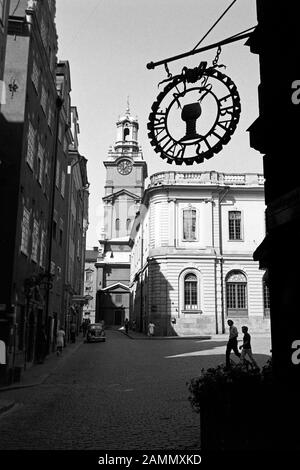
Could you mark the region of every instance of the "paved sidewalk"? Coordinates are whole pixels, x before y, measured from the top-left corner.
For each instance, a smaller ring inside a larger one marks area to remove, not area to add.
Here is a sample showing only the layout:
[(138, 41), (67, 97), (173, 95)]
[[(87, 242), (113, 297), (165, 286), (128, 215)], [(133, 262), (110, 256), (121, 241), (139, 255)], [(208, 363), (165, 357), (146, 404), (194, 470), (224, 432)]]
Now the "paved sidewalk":
[(22, 373), (20, 382), (16, 382), (6, 386), (0, 386), (0, 415), (12, 408), (15, 404), (15, 402), (11, 400), (1, 400), (1, 391), (6, 391), (21, 388), (31, 387), (42, 384), (49, 376), (54, 371), (61, 365), (62, 361), (76, 351), (83, 342), (84, 340), (81, 334), (76, 339), (76, 343), (67, 343), (66, 347), (63, 350), (62, 356), (57, 356), (55, 352), (48, 355), (45, 359), (44, 363), (40, 364), (34, 364), (24, 371)]

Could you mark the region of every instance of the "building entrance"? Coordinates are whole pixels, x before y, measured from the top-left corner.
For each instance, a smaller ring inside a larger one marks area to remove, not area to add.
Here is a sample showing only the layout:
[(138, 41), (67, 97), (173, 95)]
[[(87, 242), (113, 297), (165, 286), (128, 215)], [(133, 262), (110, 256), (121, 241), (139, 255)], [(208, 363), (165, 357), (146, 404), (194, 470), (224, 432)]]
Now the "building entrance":
[(123, 320), (123, 311), (121, 310), (115, 310), (115, 325), (121, 325)]

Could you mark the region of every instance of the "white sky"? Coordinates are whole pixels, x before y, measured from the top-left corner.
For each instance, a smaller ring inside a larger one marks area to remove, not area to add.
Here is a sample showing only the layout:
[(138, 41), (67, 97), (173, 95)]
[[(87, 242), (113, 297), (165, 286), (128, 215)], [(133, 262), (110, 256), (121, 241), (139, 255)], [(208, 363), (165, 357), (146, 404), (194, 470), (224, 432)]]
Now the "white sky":
[[(97, 246), (102, 222), (102, 199), (104, 195), (105, 169), (102, 162), (106, 159), (109, 146), (114, 144), (116, 139), (116, 122), (119, 115), (124, 113), (129, 95), (131, 113), (139, 119), (139, 143), (142, 147), (144, 158), (148, 165), (148, 175), (161, 171), (181, 170), (186, 171), (263, 172), (261, 154), (250, 148), (248, 128), (258, 116), (257, 91), (259, 80), (259, 67), (257, 55), (251, 54), (244, 40), (223, 47), (219, 62), (227, 67), (220, 70), (231, 77), (237, 86), (241, 99), (242, 112), (238, 127), (231, 140), (220, 153), (201, 164), (180, 167), (168, 164), (155, 153), (149, 142), (147, 134), (147, 123), (152, 103), (164, 86), (157, 87), (158, 83), (167, 77), (163, 66), (148, 71), (145, 64), (192, 50), (212, 25), (230, 4), (233, 0), (84, 0), (57, 0), (57, 12), (56, 17), (59, 45), (58, 59), (69, 61), (71, 70), (72, 104), (78, 107), (80, 129), (79, 152), (88, 159), (88, 178), (90, 183), (89, 228), (87, 235), (87, 247)], [(244, 30), (257, 24), (255, 0), (238, 0), (200, 46), (207, 45)], [(168, 67), (173, 75), (180, 73), (183, 66), (194, 67), (204, 60), (210, 65), (217, 51), (213, 50), (171, 63)]]

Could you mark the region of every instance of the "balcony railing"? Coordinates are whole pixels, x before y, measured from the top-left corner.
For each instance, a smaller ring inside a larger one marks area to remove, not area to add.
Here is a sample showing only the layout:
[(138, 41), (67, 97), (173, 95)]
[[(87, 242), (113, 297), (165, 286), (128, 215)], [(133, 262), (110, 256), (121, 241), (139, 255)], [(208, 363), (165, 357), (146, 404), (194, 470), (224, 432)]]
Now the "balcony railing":
[(162, 172), (154, 174), (150, 178), (150, 183), (148, 187), (152, 187), (160, 185), (186, 185), (190, 184), (193, 185), (197, 184), (202, 185), (245, 185), (264, 186), (264, 179), (263, 175), (255, 173), (219, 173), (214, 171), (206, 172), (179, 172), (171, 171), (169, 172)]

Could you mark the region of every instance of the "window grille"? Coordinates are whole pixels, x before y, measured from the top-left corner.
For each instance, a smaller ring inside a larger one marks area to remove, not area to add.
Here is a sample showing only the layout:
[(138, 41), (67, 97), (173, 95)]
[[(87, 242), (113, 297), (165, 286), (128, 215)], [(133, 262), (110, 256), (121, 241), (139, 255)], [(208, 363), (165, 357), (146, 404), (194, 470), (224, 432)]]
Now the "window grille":
[(184, 308), (187, 310), (191, 310), (196, 309), (198, 308), (197, 293), (197, 284), (198, 286), (197, 278), (195, 274), (190, 273), (185, 276), (184, 281)]
[(241, 240), (241, 212), (239, 211), (229, 211), (229, 239), (232, 240)]
[(192, 241), (196, 240), (196, 210), (194, 209), (184, 209), (183, 212), (183, 239), (188, 241)]
[(27, 255), (28, 255), (29, 233), (30, 235), (30, 211), (28, 211), (24, 206), (23, 211), (22, 226), (21, 245), (21, 251)]
[(243, 273), (239, 272), (233, 272), (227, 277), (226, 284), (226, 296), (227, 312), (228, 316), (248, 316), (247, 303), (247, 283), (246, 278)]
[(32, 170), (33, 170), (34, 166), (34, 160), (36, 148), (36, 131), (33, 126), (31, 122), (29, 121), (28, 133), (27, 142), (27, 149), (26, 160)]

